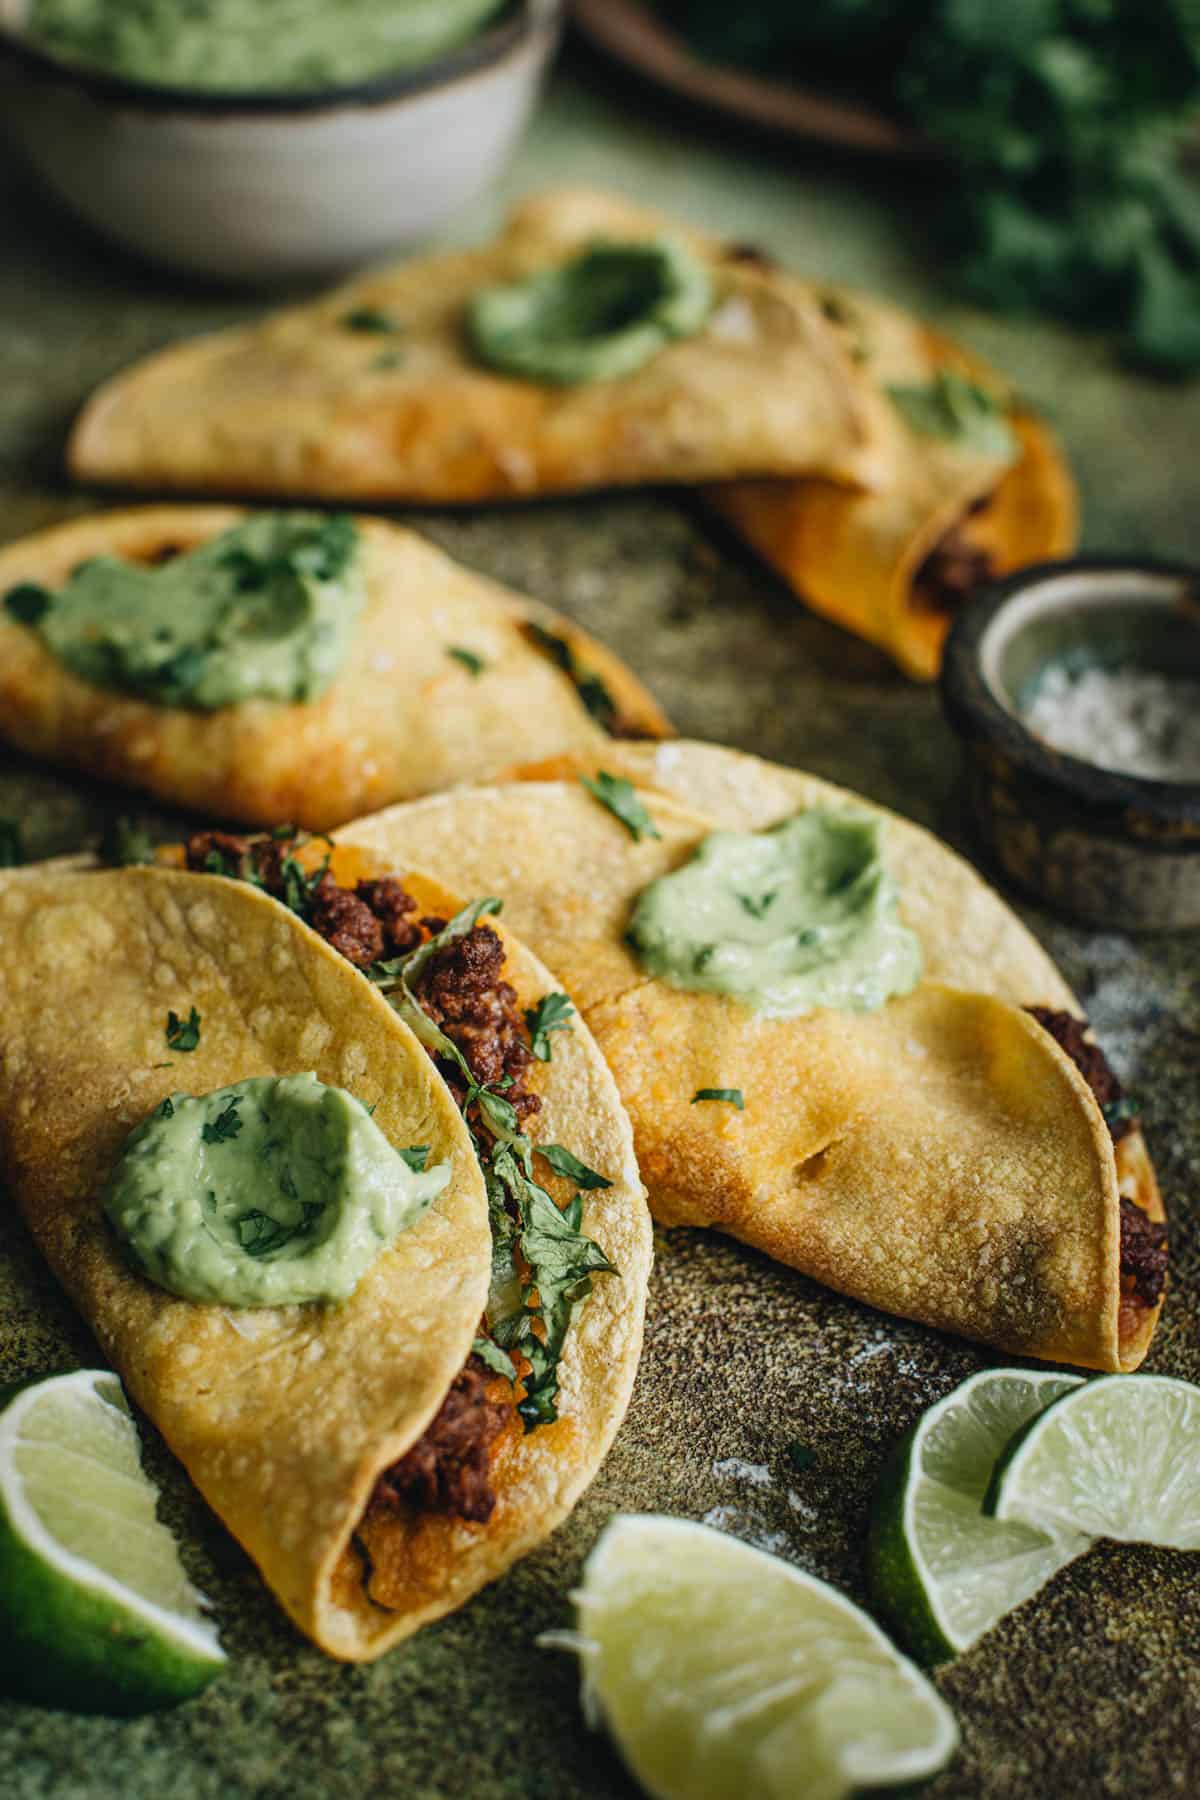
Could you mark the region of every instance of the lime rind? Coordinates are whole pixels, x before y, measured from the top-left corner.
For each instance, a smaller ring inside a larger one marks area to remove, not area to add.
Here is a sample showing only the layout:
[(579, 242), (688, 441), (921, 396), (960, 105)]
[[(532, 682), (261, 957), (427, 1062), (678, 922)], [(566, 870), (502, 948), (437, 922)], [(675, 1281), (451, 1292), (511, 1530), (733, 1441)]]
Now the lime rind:
[(1144, 1542), (1181, 1550), (1200, 1550), (1200, 1388), (1165, 1376), (1111, 1375), (1091, 1379), (1074, 1392), (1065, 1394), (1016, 1435), (997, 1465), (985, 1499), (985, 1509), (997, 1519), (1047, 1531), (1075, 1530), (1122, 1542)]
[[(172, 1536), (155, 1515), (155, 1489), (141, 1471), (138, 1435), (118, 1379), (108, 1372), (84, 1370), (23, 1386), (0, 1413), (0, 1675), (8, 1692), (39, 1702), (89, 1712), (137, 1713), (176, 1703), (205, 1687), (226, 1661), (213, 1625), (201, 1614), (202, 1599), (186, 1579)], [(62, 1487), (65, 1454), (81, 1466), (71, 1487)], [(116, 1512), (104, 1509), (103, 1498), (111, 1488), (119, 1495)], [(122, 1513), (132, 1497), (128, 1530)]]
[(768, 1800), (797, 1792), (832, 1800), (860, 1788), (903, 1785), (926, 1778), (945, 1765), (958, 1743), (957, 1727), (948, 1709), (920, 1671), (895, 1649), (873, 1621), (836, 1590), (791, 1565), (702, 1524), (650, 1515), (623, 1515), (611, 1521), (592, 1552), (576, 1599), (584, 1716), (602, 1717), (634, 1777), (657, 1800), (726, 1800), (752, 1793)]
[(1007, 1612), (1035, 1594), (1060, 1568), (1087, 1549), (1092, 1539), (1075, 1528), (1049, 1533), (1016, 1523), (1002, 1524), (984, 1516), (982, 1504), (994, 1463), (1015, 1430), (1065, 1392), (1080, 1385), (1080, 1378), (1047, 1371), (985, 1370), (972, 1377), (930, 1408), (895, 1449), (881, 1474), (872, 1507), (867, 1544), (868, 1571), (874, 1602), (906, 1648), (928, 1667), (947, 1660), (969, 1648)]

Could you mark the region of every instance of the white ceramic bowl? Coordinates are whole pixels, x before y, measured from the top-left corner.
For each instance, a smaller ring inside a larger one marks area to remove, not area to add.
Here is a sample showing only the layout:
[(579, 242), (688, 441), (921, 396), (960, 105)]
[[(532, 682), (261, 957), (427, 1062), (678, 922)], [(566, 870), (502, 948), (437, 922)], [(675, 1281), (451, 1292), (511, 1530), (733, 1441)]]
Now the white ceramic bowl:
[(425, 68), (358, 86), (309, 94), (220, 96), (152, 87), (67, 66), (34, 49), (15, 28), (27, 0), (0, 0), (0, 125), (44, 182), (79, 218), (127, 248), (190, 273), (242, 282), (273, 283), (334, 272), (374, 259), (429, 232), (483, 189), (503, 167), (532, 105), (561, 28), (561, 0), (521, 0), (462, 50)]

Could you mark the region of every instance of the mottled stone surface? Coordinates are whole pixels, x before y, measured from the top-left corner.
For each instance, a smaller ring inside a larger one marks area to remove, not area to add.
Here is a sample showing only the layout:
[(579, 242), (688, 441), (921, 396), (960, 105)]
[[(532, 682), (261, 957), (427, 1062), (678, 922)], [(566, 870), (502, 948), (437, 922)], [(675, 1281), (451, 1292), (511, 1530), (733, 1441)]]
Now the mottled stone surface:
[[(860, 1552), (871, 1484), (890, 1445), (927, 1404), (989, 1359), (969, 1346), (877, 1315), (717, 1238), (660, 1235), (646, 1351), (632, 1410), (614, 1452), (570, 1524), (492, 1591), (370, 1669), (339, 1668), (297, 1638), (161, 1446), (151, 1448), (195, 1578), (214, 1598), (233, 1666), (204, 1697), (170, 1714), (129, 1723), (67, 1718), (0, 1701), (0, 1792), (9, 1800), (241, 1800), (252, 1795), (314, 1800), (364, 1794), (572, 1800), (631, 1792), (610, 1751), (581, 1726), (569, 1658), (534, 1647), (535, 1633), (567, 1621), (567, 1592), (600, 1525), (614, 1509), (650, 1508), (709, 1518), (865, 1598)], [(968, 845), (955, 750), (932, 693), (905, 684), (873, 652), (802, 612), (774, 581), (710, 529), (685, 500), (641, 494), (417, 521), (464, 560), (553, 602), (611, 640), (648, 679), (684, 731), (740, 745), (847, 783)], [(929, 173), (901, 178), (812, 155), (719, 143), (715, 131), (659, 110), (621, 110), (594, 72), (584, 85), (561, 76), (502, 193), (561, 178), (611, 182), (745, 238), (760, 237), (813, 271), (879, 285), (934, 314), (998, 360), (1056, 419), (1081, 474), (1090, 544), (1200, 558), (1200, 479), (1195, 468), (1196, 391), (1154, 386), (1115, 371), (1102, 344), (1038, 324), (995, 320), (948, 305), (910, 227)], [(1146, 1550), (1099, 1548), (938, 1679), (964, 1725), (964, 1752), (932, 1791), (937, 1800), (1014, 1800), (1200, 1792), (1200, 1585), (1189, 1558)], [(88, 506), (59, 472), (63, 428), (93, 383), (135, 355), (173, 337), (243, 315), (247, 301), (189, 289), (100, 252), (0, 166), (0, 540)], [(1032, 910), (1026, 914), (1085, 998), (1120, 1073), (1139, 1094), (1173, 1216), (1174, 1286), (1149, 1367), (1197, 1380), (1200, 1015), (1196, 936), (1150, 939), (1081, 932)], [(96, 1354), (7, 1211), (0, 1218), (0, 1380), (63, 1367)], [(22, 818), (33, 855), (73, 848), (93, 835), (106, 808), (130, 809), (128, 797), (97, 794), (11, 759), (0, 761), (0, 814)], [(455, 230), (483, 229), (499, 212), (499, 196)], [(785, 1455), (797, 1439), (815, 1453), (803, 1473)]]

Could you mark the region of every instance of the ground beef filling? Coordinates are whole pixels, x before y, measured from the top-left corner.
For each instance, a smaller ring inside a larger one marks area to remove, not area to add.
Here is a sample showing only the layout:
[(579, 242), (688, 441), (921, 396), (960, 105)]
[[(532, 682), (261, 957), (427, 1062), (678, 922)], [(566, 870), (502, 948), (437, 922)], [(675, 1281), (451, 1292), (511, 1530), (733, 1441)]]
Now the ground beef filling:
[(513, 1417), (511, 1387), (491, 1374), (479, 1358), (472, 1356), (454, 1381), (437, 1415), (413, 1447), (378, 1478), (368, 1507), (371, 1512), (399, 1507), (440, 1512), (480, 1524), (489, 1521), (497, 1500), (490, 1478), (491, 1452)]
[(995, 564), (989, 551), (971, 540), (965, 520), (956, 524), (941, 538), (918, 568), (914, 581), (915, 588), (926, 605), (937, 611), (956, 611), (978, 585), (995, 575)]
[[(1123, 1299), (1136, 1300), (1147, 1307), (1156, 1305), (1163, 1293), (1168, 1260), (1168, 1232), (1165, 1224), (1151, 1219), (1136, 1203), (1122, 1196), (1120, 1203), (1120, 1274)], [(1078, 1069), (1105, 1113), (1109, 1131), (1115, 1145), (1134, 1127), (1132, 1117), (1115, 1115), (1116, 1103), (1125, 1098), (1124, 1089), (1098, 1045), (1087, 1037), (1088, 1023), (1065, 1011), (1036, 1006), (1025, 1009), (1048, 1031)]]
[[(486, 1523), (496, 1503), (489, 1472), (494, 1445), (514, 1416), (515, 1400), (510, 1384), (495, 1376), (473, 1355), (455, 1380), (437, 1415), (405, 1456), (378, 1478), (369, 1509), (404, 1506)], [(478, 1081), (494, 1086), (508, 1078), (502, 1093), (523, 1121), (539, 1110), (541, 1099), (524, 1087), (534, 1063), (516, 990), (503, 979), (504, 949), (496, 931), (483, 924), (435, 953), (413, 989), (426, 1013), (462, 1053)], [(445, 919), (419, 916), (419, 904), (394, 876), (359, 882), (355, 889), (342, 888), (327, 871), (310, 891), (301, 915), (327, 941), (359, 969), (408, 952), (443, 930)], [(185, 848), (188, 868), (238, 874), (292, 905), (294, 893), (293, 839), (254, 838), (219, 832), (193, 834)], [(460, 1107), (467, 1087), (456, 1067), (438, 1064)], [(467, 1117), (477, 1124), (477, 1107)]]

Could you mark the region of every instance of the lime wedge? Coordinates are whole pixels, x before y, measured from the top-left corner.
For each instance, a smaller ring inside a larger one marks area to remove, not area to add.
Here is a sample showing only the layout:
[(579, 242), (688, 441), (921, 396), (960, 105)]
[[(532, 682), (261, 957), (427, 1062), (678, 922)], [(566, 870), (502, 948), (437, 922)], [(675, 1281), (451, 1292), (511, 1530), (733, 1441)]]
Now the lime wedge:
[(1056, 1571), (1088, 1548), (1092, 1537), (1073, 1525), (1050, 1532), (1019, 1523), (1000, 1523), (984, 1515), (982, 1505), (995, 1464), (1014, 1434), (1062, 1395), (1082, 1385), (1080, 1378), (1056, 1373), (1000, 1369), (977, 1373), (926, 1412), (885, 1464), (872, 1505), (866, 1552), (874, 1602), (907, 1650), (929, 1665), (962, 1653), (1007, 1612), (1035, 1593)]
[(578, 1631), (569, 1641), (581, 1656), (583, 1708), (591, 1723), (604, 1720), (632, 1774), (655, 1800), (799, 1800), (833, 1800), (854, 1791), (922, 1779), (942, 1767), (955, 1750), (959, 1736), (952, 1715), (925, 1677), (896, 1651), (870, 1619), (834, 1589), (782, 1561), (701, 1524), (659, 1516), (625, 1515), (612, 1520), (588, 1558), (576, 1600)]
[(156, 1517), (157, 1490), (142, 1472), (138, 1435), (119, 1381), (109, 1372), (81, 1370), (8, 1391), (0, 1416), (0, 1684), (9, 1694), (74, 1711), (135, 1714), (174, 1704), (205, 1687), (226, 1660), (180, 1563), (174, 1539)]
[(998, 1465), (985, 1500), (986, 1510), (999, 1520), (1013, 1520), (1046, 1532), (1083, 1531), (1092, 1536), (1186, 1550), (1200, 1549), (1200, 1389), (1185, 1382), (1158, 1376), (1120, 1375), (1093, 1379), (1055, 1402), (1018, 1436)]

